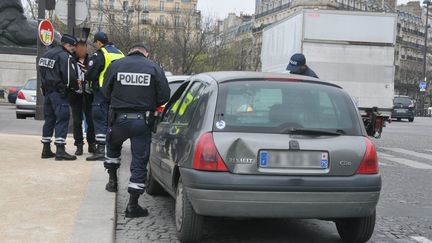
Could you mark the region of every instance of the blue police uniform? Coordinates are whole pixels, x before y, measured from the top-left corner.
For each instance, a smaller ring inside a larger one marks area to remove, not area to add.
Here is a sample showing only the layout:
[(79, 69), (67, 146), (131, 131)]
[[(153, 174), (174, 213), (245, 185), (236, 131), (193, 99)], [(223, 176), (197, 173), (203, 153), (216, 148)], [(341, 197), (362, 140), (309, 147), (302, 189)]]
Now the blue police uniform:
[[(132, 159), (130, 171), (131, 175), (128, 187), (128, 191), (131, 195), (140, 195), (144, 193), (145, 187), (144, 183), (147, 175), (147, 164), (149, 159), (152, 129), (154, 124), (154, 116), (156, 108), (166, 103), (170, 97), (170, 89), (163, 70), (156, 64), (145, 57), (142, 53), (137, 51), (131, 53), (126, 57), (111, 64), (106, 73), (102, 90), (104, 94), (110, 102), (110, 126), (107, 141), (107, 148), (106, 159), (104, 164), (110, 175), (110, 182), (115, 183), (114, 190), (108, 190), (109, 184), (107, 184), (107, 190), (112, 191), (117, 191), (117, 182), (111, 182), (113, 172), (119, 168), (122, 145), (125, 140), (130, 139), (131, 143)], [(128, 209), (132, 202), (129, 201)]]
[[(45, 97), (44, 102), (44, 110), (45, 122), (43, 126), (43, 132), (41, 141), (44, 145), (44, 149), (42, 154), (42, 158), (50, 158), (54, 156), (50, 148), (51, 139), (55, 130), (55, 143), (57, 147), (56, 160), (73, 160), (77, 157), (68, 155), (64, 150), (67, 134), (69, 119), (69, 106), (67, 94), (70, 83), (77, 79), (77, 70), (75, 60), (65, 47), (59, 46), (49, 50), (39, 59), (38, 66), (41, 75), (42, 87), (43, 93)], [(77, 44), (72, 37), (67, 36), (63, 38), (69, 38), (68, 42)]]
[(112, 62), (125, 56), (123, 55), (124, 54), (113, 45), (107, 44), (96, 52), (90, 59), (88, 65), (88, 70), (86, 74), (86, 79), (92, 83), (93, 93), (92, 114), (94, 125), (95, 135), (97, 146), (97, 150), (96, 155), (86, 159), (91, 160), (104, 160), (104, 149), (106, 142), (106, 135), (108, 127), (107, 121), (108, 115), (108, 109), (109, 105), (107, 99), (102, 94), (100, 90), (102, 86), (104, 76), (107, 69)]

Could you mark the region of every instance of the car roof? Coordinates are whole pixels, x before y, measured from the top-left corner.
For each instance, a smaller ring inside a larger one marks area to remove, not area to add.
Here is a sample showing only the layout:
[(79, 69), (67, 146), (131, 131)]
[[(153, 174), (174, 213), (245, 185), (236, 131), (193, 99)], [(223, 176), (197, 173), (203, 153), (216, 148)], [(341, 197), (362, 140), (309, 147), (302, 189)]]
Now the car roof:
[(190, 76), (186, 75), (178, 75), (174, 76), (167, 76), (167, 79), (169, 83), (183, 81), (187, 80)]
[(319, 79), (307, 76), (291, 74), (287, 72), (281, 73), (259, 72), (241, 71), (224, 71), (222, 72), (212, 72), (200, 74), (195, 77), (199, 78), (201, 76), (207, 76), (219, 83), (230, 81), (241, 80), (261, 79), (290, 80), (294, 80), (305, 81), (320, 84), (337, 87), (338, 88), (342, 88), (335, 84), (323, 81)]

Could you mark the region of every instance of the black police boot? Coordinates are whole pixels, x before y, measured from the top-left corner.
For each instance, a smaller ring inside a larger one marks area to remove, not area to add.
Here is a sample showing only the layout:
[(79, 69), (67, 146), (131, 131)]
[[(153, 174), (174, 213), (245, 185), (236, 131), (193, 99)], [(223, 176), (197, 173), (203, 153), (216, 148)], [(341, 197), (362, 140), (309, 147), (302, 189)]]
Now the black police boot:
[(135, 193), (130, 193), (130, 197), (129, 202), (126, 209), (125, 213), (125, 217), (128, 218), (132, 218), (145, 217), (149, 215), (148, 211), (146, 208), (142, 208), (142, 207), (138, 205), (138, 199), (140, 195), (141, 194)]
[(88, 152), (91, 153), (95, 153), (96, 149), (96, 144), (94, 143), (89, 143), (88, 146)]
[(78, 159), (76, 158), (78, 157), (68, 154), (65, 149), (65, 145), (63, 143), (62, 145), (58, 144), (57, 147), (57, 149), (55, 157), (57, 157), (54, 159), (60, 161), (64, 160), (68, 160), (69, 161)]
[(56, 155), (56, 154), (52, 152), (51, 148), (50, 143), (43, 143), (43, 150), (41, 156), (42, 159), (54, 158)]
[(83, 155), (83, 145), (82, 144), (80, 145), (75, 146), (77, 147), (75, 154), (75, 155), (79, 156)]
[(104, 161), (105, 157), (105, 145), (97, 144), (95, 153), (91, 156), (86, 158), (87, 161), (98, 161), (96, 160)]
[(110, 192), (116, 192), (118, 191), (117, 174), (117, 170), (113, 169), (108, 169), (109, 179), (108, 183), (106, 185), (105, 189)]

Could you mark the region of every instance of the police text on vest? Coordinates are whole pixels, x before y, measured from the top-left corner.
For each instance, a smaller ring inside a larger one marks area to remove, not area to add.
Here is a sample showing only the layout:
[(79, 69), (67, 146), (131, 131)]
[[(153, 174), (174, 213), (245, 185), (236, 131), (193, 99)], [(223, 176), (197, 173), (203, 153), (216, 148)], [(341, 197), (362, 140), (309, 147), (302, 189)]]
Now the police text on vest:
[(56, 61), (51, 59), (45, 58), (40, 58), (39, 61), (39, 66), (48, 68), (53, 69)]
[(123, 85), (142, 86), (150, 86), (151, 76), (150, 74), (140, 73), (131, 73), (119, 72), (117, 75), (117, 80)]

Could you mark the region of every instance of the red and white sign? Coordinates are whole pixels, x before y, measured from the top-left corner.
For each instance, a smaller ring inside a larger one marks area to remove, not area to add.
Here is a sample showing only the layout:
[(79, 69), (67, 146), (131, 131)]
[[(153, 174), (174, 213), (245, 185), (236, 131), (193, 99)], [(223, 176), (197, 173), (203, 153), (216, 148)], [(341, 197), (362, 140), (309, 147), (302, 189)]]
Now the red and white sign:
[(52, 44), (53, 43), (55, 34), (54, 33), (54, 28), (52, 24), (49, 20), (44, 20), (39, 24), (38, 33), (39, 37), (43, 45), (48, 46)]

